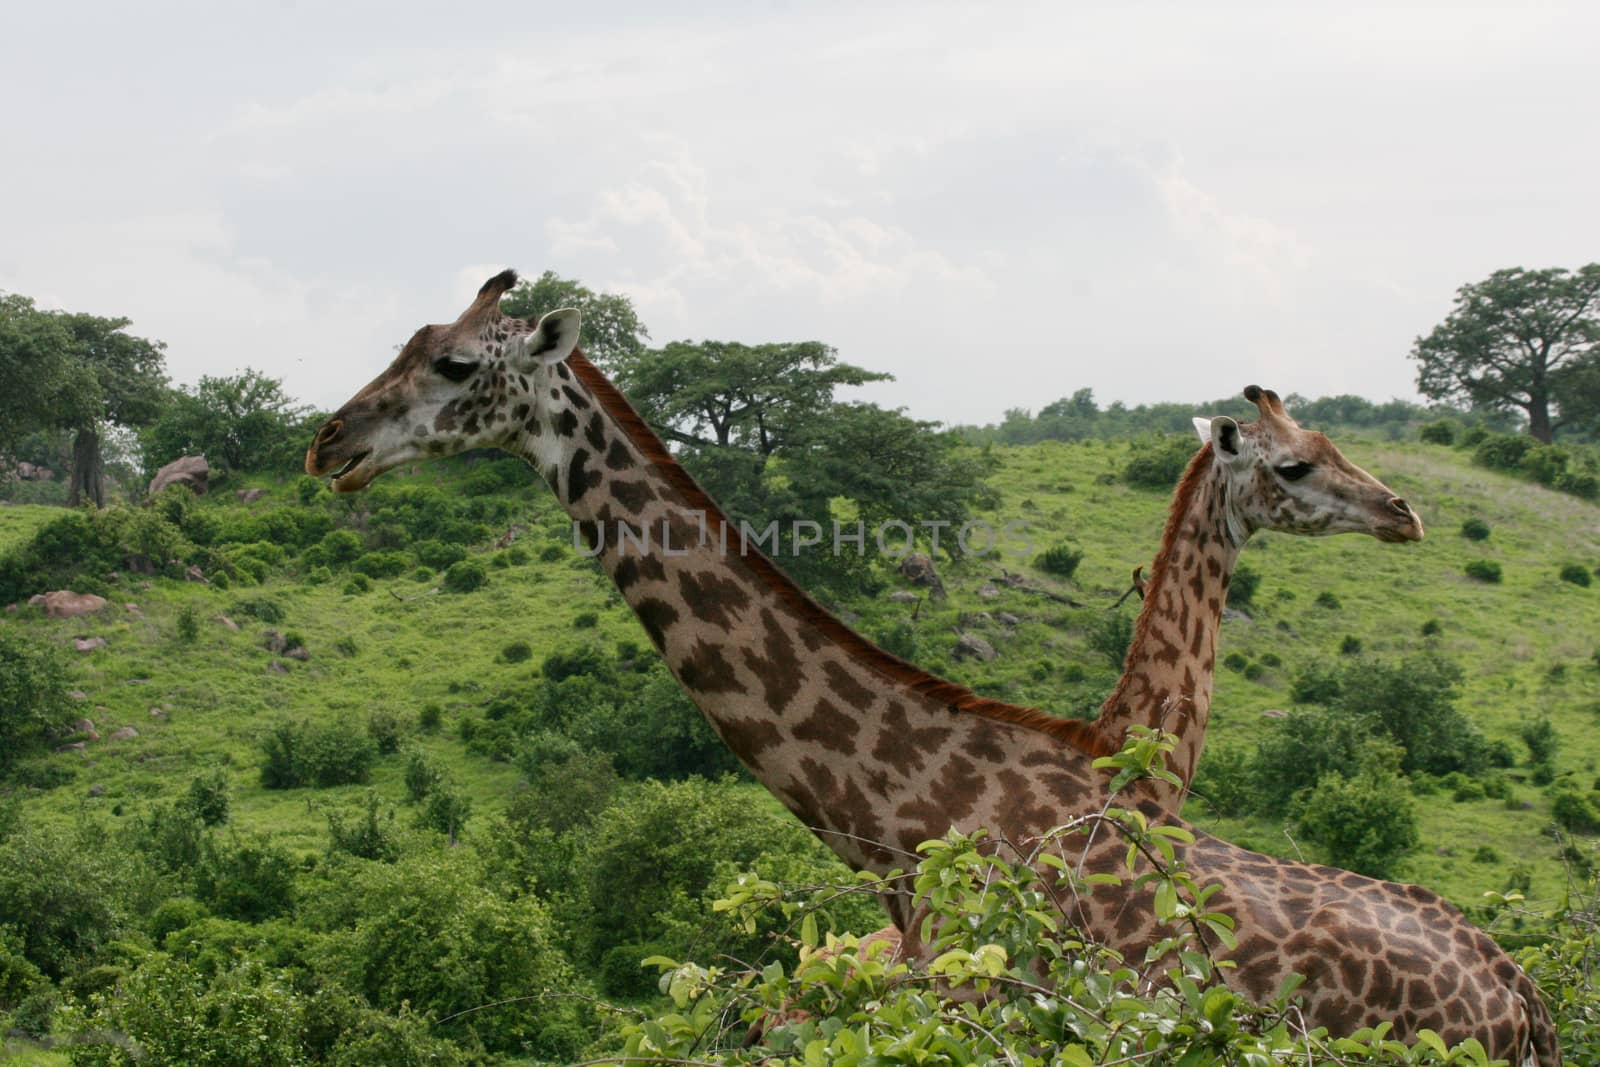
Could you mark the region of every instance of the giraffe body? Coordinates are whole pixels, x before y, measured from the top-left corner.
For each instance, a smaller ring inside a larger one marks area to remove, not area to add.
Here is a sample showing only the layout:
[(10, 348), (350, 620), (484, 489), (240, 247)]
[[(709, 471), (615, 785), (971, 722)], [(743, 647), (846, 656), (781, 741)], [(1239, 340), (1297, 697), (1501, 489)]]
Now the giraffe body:
[[(910, 866), (918, 843), (958, 828), (1020, 843), (1106, 804), (1107, 775), (1091, 762), (1113, 748), (1095, 727), (984, 699), (878, 650), (811, 600), (757, 550), (750, 550), (605, 377), (578, 354), (576, 313), (554, 312), (535, 326), (500, 315), (497, 299), (516, 279), (509, 272), (491, 280), (456, 324), (421, 329), (391, 366), (326, 423), (306, 456), (309, 474), (333, 474), (336, 491), (355, 491), (388, 468), (417, 458), (494, 445), (523, 456), (545, 477), (683, 687), (750, 772), (853, 868), (881, 873)], [(1270, 998), (1289, 973), (1304, 972), (1307, 1022), (1343, 1032), (1393, 1017), (1402, 1036), (1429, 1025), (1451, 1042), (1475, 1035), (1495, 1057), (1517, 1060), (1532, 1046), (1541, 1065), (1560, 1062), (1530, 983), (1495, 945), (1431, 892), (1258, 855), (1198, 832), (1180, 854), (1199, 882), (1224, 884), (1214, 906), (1234, 916), (1239, 942), (1229, 983), (1254, 998)], [(1086, 930), (1134, 960), (1159, 934), (1148, 899), (1102, 895), (1085, 898), (1078, 917)], [(1084, 856), (1088, 870), (1113, 870), (1122, 860), (1122, 846), (1102, 834)], [(885, 905), (899, 930), (909, 929), (914, 903), (903, 887), (885, 893)], [(1182, 826), (1146, 788), (1135, 799), (1153, 818)], [(1397, 531), (1415, 522), (1408, 513), (1390, 517)], [(656, 552), (633, 551), (649, 535)], [(1235, 444), (1236, 427), (1215, 439)]]

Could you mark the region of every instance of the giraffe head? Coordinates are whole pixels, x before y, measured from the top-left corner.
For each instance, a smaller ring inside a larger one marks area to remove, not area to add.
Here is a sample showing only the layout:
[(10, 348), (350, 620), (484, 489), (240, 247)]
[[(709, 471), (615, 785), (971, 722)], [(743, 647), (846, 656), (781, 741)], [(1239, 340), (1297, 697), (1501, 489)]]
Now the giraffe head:
[(576, 348), (580, 325), (579, 311), (568, 309), (549, 312), (535, 325), (500, 313), (499, 298), (517, 283), (515, 271), (507, 270), (486, 281), (469, 307), (450, 325), (425, 325), (412, 336), (389, 367), (353, 397), (321, 427), (306, 455), (305, 470), (313, 476), (333, 475), (332, 488), (340, 493), (358, 491), (388, 469), (420, 458), (450, 455), (475, 448), (500, 446), (539, 428), (551, 406), (560, 406), (562, 377), (568, 373), (561, 364)]
[(1215, 475), (1224, 485), (1226, 534), (1236, 546), (1258, 528), (1310, 536), (1359, 531), (1389, 542), (1418, 541), (1424, 536), (1421, 520), (1401, 498), (1362, 469), (1349, 462), (1323, 433), (1303, 429), (1289, 416), (1277, 394), (1251, 384), (1243, 393), (1261, 412), (1257, 422), (1243, 425), (1226, 416), (1193, 420), (1202, 441), (1211, 443), (1215, 458)]

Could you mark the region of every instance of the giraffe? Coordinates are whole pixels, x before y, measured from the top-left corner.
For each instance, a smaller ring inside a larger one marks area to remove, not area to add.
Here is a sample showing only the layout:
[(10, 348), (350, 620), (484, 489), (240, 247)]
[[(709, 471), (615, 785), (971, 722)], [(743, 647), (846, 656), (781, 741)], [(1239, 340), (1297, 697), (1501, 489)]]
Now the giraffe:
[[(1150, 786), (1165, 809), (1180, 812), (1199, 762), (1209, 718), (1217, 642), (1231, 577), (1240, 552), (1255, 529), (1267, 526), (1280, 531), (1311, 536), (1360, 531), (1388, 543), (1422, 540), (1423, 524), (1405, 501), (1346, 459), (1325, 435), (1298, 427), (1276, 392), (1251, 385), (1243, 393), (1260, 413), (1251, 430), (1249, 455), (1217, 463), (1206, 451), (1216, 432), (1233, 433), (1233, 419), (1193, 419), (1202, 446), (1179, 480), (1157, 554), (1147, 578), (1135, 567), (1132, 581), (1143, 602), (1121, 676), (1093, 724), (1107, 746), (1119, 749), (1134, 724), (1164, 730), (1177, 739), (1167, 765), (1180, 782), (1151, 781)], [(1362, 490), (1386, 495), (1384, 512), (1367, 525), (1337, 521), (1333, 499)]]
[[(517, 277), (509, 270), (490, 279), (454, 323), (419, 328), (392, 363), (317, 430), (304, 469), (348, 494), (402, 462), (495, 446), (523, 457), (544, 477), (683, 688), (751, 774), (851, 867), (885, 876), (905, 868), (921, 841), (985, 827), (996, 841), (1025, 842), (1108, 802), (1108, 775), (1091, 764), (1112, 749), (1093, 726), (984, 698), (879, 650), (808, 597), (737, 532), (606, 377), (577, 351), (579, 315), (571, 310), (551, 312), (534, 324), (503, 316), (498, 302)], [(1212, 949), (1235, 964), (1225, 979), (1247, 997), (1268, 1001), (1290, 974), (1302, 974), (1305, 1021), (1339, 1034), (1391, 1019), (1400, 1038), (1427, 1026), (1452, 1042), (1476, 1036), (1493, 1057), (1558, 1064), (1554, 1030), (1532, 983), (1498, 947), (1437, 895), (1422, 889), (1250, 853), (1200, 831), (1176, 853), (1200, 884), (1221, 885), (1207, 905), (1234, 918), (1237, 945)], [(1315, 517), (1287, 508), (1280, 493), (1228, 499), (1211, 536), (1312, 520), (1327, 530), (1390, 524), (1397, 536), (1416, 522), (1375, 482), (1369, 492), (1330, 496)], [(1081, 897), (1076, 919), (1092, 935), (1134, 960), (1165, 934), (1146, 894)], [(1218, 417), (1196, 463), (1244, 471), (1261, 455), (1257, 427)], [(1087, 844), (1081, 866), (1090, 873), (1119, 870), (1125, 849), (1105, 833)], [(908, 878), (886, 886), (882, 900), (897, 929), (907, 931), (917, 907)], [(1130, 803), (1155, 821), (1188, 828), (1136, 783)], [(1271, 455), (1275, 465), (1315, 459)]]
[[(1166, 765), (1179, 781), (1150, 780), (1146, 786), (1162, 809), (1180, 813), (1199, 761), (1208, 724), (1218, 638), (1231, 575), (1242, 548), (1255, 528), (1241, 518), (1231, 523), (1223, 518), (1229, 508), (1242, 509), (1241, 516), (1261, 507), (1273, 515), (1277, 530), (1306, 535), (1361, 531), (1387, 542), (1414, 542), (1423, 538), (1423, 524), (1405, 501), (1347, 460), (1324, 434), (1303, 430), (1289, 416), (1277, 393), (1252, 385), (1243, 394), (1260, 412), (1253, 431), (1254, 459), (1234, 465), (1204, 461), (1217, 419), (1194, 418), (1193, 423), (1202, 446), (1178, 481), (1159, 548), (1147, 577), (1142, 566), (1132, 569), (1132, 589), (1143, 601), (1119, 680), (1093, 723), (1101, 747), (1120, 749), (1133, 725), (1163, 730), (1177, 739)], [(1387, 508), (1364, 528), (1357, 522), (1335, 527), (1327, 499), (1360, 490), (1387, 494)], [(873, 939), (895, 944), (894, 926), (870, 934)], [(1220, 528), (1227, 536), (1212, 536)]]

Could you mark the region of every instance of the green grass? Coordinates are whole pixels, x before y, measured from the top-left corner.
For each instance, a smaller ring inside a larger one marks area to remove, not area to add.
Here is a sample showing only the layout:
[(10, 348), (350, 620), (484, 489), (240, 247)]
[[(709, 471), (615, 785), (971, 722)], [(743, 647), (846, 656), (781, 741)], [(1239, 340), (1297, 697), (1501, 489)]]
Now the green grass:
[[(475, 806), (470, 831), (482, 832), (519, 778), (515, 769), (468, 753), (457, 733), (457, 723), (505, 687), (531, 681), (546, 654), (596, 642), (610, 655), (620, 640), (648, 647), (641, 630), (596, 568), (571, 554), (540, 562), (545, 545), (570, 541), (564, 519), (532, 477), (519, 494), (531, 563), (490, 569), (487, 588), (455, 596), (402, 576), (355, 597), (342, 594), (343, 578), (322, 586), (275, 578), (262, 587), (222, 591), (196, 584), (126, 578), (112, 610), (99, 619), (16, 621), (53, 641), (103, 635), (110, 648), (74, 658), (85, 711), (104, 737), (121, 725), (136, 726), (140, 737), (49, 757), (73, 774), (69, 783), (24, 797), (28, 816), (65, 825), (86, 812), (112, 821), (129, 820), (183, 792), (194, 775), (222, 767), (231, 784), (235, 827), (270, 834), (304, 855), (324, 849), (328, 811), (357, 812), (370, 788), (401, 805), (403, 755), (380, 758), (370, 785), (274, 792), (259, 786), (257, 738), (281, 717), (356, 719), (383, 708), (412, 720), (427, 702), (446, 709), (440, 732), (415, 739), (449, 768)], [(1210, 745), (1248, 745), (1264, 728), (1263, 710), (1288, 707), (1293, 673), (1336, 655), (1343, 635), (1358, 634), (1368, 653), (1394, 658), (1430, 645), (1459, 662), (1468, 672), (1460, 704), (1491, 739), (1504, 738), (1525, 758), (1517, 727), (1527, 717), (1548, 714), (1562, 736), (1557, 766), (1588, 786), (1600, 760), (1600, 674), (1592, 657), (1600, 640), (1600, 590), (1558, 580), (1563, 563), (1600, 564), (1600, 507), (1471, 466), (1462, 453), (1432, 445), (1342, 442), (1348, 455), (1411, 501), (1431, 531), (1421, 545), (1395, 546), (1352, 535), (1321, 540), (1258, 534), (1243, 557), (1262, 577), (1249, 618), (1226, 622), (1219, 652), (1283, 659), (1255, 680), (1218, 668)], [(991, 695), (1064, 713), (1091, 715), (1115, 682), (1116, 668), (1087, 646), (1085, 626), (1126, 588), (1131, 567), (1151, 560), (1167, 509), (1168, 494), (1104, 482), (1127, 462), (1126, 444), (1092, 442), (997, 450), (999, 502), (987, 518), (1027, 521), (1034, 554), (1067, 540), (1086, 552), (1073, 583), (1060, 583), (1033, 567), (1032, 556), (973, 559), (943, 567), (951, 601), (922, 607), (913, 625), (919, 661)], [(1543, 790), (1524, 782), (1516, 792), (1533, 810), (1511, 811), (1500, 800), (1455, 804), (1446, 796), (1418, 797), (1425, 845), (1409, 862), (1407, 875), (1465, 904), (1504, 884), (1518, 863), (1532, 870), (1534, 898), (1555, 899), (1562, 880)], [(281, 600), (287, 617), (271, 628), (302, 633), (312, 658), (273, 675), (261, 638), (268, 626), (238, 614), (239, 634), (211, 620), (242, 599), (265, 595)], [(1187, 812), (1206, 829), (1279, 855), (1297, 854), (1278, 822), (1215, 820), (1197, 803)], [(885, 590), (844, 604), (872, 637), (910, 619), (913, 607), (885, 599), (899, 583), (885, 574)], [(977, 589), (1005, 569), (1084, 602), (1079, 611), (1002, 585), (998, 599), (981, 599)], [(1001, 653), (992, 664), (957, 662), (950, 656), (956, 625), (984, 635)], [(0, 550), (57, 512), (35, 507), (0, 507)], [(1501, 585), (1474, 583), (1460, 572), (1474, 558), (1496, 559), (1506, 571)], [(179, 641), (175, 619), (188, 606), (202, 621), (197, 642)], [(1471, 515), (1491, 523), (1491, 539), (1473, 544), (1456, 532)], [(533, 646), (532, 660), (501, 663), (501, 649), (519, 639)], [(1499, 850), (1499, 864), (1474, 863), (1471, 853), (1485, 843)], [(424, 467), (416, 479), (449, 486), (437, 467)], [(573, 618), (596, 612), (597, 627), (576, 630)], [(1018, 615), (1014, 630), (979, 613)], [(1337, 595), (1338, 609), (1315, 606), (1323, 591)], [(1420, 635), (1429, 618), (1443, 627), (1437, 638)], [(171, 704), (168, 720), (152, 719), (149, 709)], [(263, 481), (283, 501), (292, 489)], [(353, 655), (336, 651), (343, 638), (355, 642)]]

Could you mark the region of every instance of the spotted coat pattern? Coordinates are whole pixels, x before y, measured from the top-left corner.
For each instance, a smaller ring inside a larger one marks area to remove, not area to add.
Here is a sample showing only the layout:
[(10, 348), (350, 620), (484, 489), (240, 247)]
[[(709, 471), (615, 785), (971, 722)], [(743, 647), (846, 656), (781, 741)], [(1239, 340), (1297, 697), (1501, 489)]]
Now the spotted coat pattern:
[[(1045, 716), (981, 699), (878, 651), (808, 599), (758, 553), (722, 548), (729, 526), (607, 380), (578, 354), (564, 360), (543, 355), (562, 325), (532, 327), (498, 313), (498, 296), (515, 281), (509, 273), (491, 282), (454, 326), (424, 328), (388, 370), (330, 419), (307, 454), (308, 473), (338, 472), (333, 485), (344, 492), (417, 455), (496, 445), (527, 459), (549, 483), (684, 688), (739, 759), (841, 858), (855, 868), (880, 873), (911, 864), (917, 844), (956, 828), (1021, 843), (1106, 803), (1107, 776), (1093, 769), (1094, 739)], [(1227, 981), (1250, 997), (1269, 999), (1289, 973), (1304, 973), (1307, 1021), (1340, 1033), (1393, 1017), (1401, 1037), (1430, 1026), (1451, 1042), (1476, 1035), (1493, 1056), (1519, 1060), (1530, 1046), (1543, 1064), (1559, 1062), (1549, 1022), (1532, 984), (1493, 943), (1434, 893), (1336, 870), (1262, 857), (1197, 831), (1178, 856), (1201, 882), (1224, 886), (1211, 904), (1234, 917), (1238, 939)], [(1104, 893), (1079, 901), (1084, 928), (1133, 959), (1159, 936), (1148, 896)], [(1099, 835), (1083, 857), (1089, 871), (1117, 870), (1124, 849), (1108, 835)], [(910, 928), (914, 905), (904, 885), (885, 893), (886, 908), (901, 931)], [(629, 551), (614, 535), (619, 522), (638, 534), (652, 534), (653, 552)], [(455, 371), (450, 359), (473, 364), (466, 379), (444, 390), (430, 376)], [(1148, 794), (1136, 799), (1152, 818), (1184, 826)], [(392, 444), (400, 438), (426, 442), (412, 452)]]

